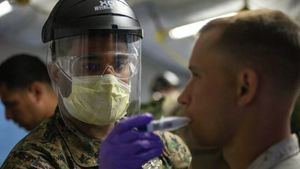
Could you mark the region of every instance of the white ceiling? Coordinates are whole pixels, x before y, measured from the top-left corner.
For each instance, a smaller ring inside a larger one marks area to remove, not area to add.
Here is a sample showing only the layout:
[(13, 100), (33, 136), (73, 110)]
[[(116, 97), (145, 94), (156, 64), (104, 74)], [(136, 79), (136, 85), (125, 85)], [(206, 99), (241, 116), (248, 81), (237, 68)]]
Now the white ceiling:
[[(180, 40), (171, 40), (168, 36), (164, 36), (165, 31), (180, 25), (200, 20), (206, 18), (234, 11), (240, 10), (244, 5), (244, 0), (128, 0), (133, 7), (141, 23), (144, 30), (145, 36), (143, 43), (143, 51), (145, 59), (152, 60), (160, 60), (161, 63), (174, 68), (178, 69), (178, 71), (183, 71), (183, 67), (186, 63), (190, 54), (194, 39), (193, 37), (187, 38)], [(19, 46), (37, 51), (41, 51), (45, 49), (45, 45), (41, 41), (41, 28), (47, 17), (49, 12), (57, 1), (58, 0), (31, 0), (30, 5), (19, 6), (15, 4), (13, 12), (10, 13), (0, 18), (0, 44), (7, 44)], [(253, 9), (267, 7), (282, 10), (300, 22), (300, 0), (249, 0), (249, 8)], [(157, 35), (161, 35), (161, 39), (157, 39)], [(0, 45), (0, 50), (5, 50)]]

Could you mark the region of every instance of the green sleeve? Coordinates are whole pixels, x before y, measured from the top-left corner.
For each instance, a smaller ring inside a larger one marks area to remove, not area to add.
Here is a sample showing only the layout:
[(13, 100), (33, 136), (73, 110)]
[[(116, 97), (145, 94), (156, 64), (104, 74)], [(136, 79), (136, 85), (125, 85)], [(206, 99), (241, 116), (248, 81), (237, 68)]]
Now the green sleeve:
[(163, 158), (164, 163), (169, 163), (171, 169), (188, 169), (190, 166), (192, 158), (191, 154), (189, 149), (183, 140), (178, 136), (169, 132), (157, 132), (157, 133), (161, 138), (164, 144), (165, 148), (163, 153), (164, 159)]

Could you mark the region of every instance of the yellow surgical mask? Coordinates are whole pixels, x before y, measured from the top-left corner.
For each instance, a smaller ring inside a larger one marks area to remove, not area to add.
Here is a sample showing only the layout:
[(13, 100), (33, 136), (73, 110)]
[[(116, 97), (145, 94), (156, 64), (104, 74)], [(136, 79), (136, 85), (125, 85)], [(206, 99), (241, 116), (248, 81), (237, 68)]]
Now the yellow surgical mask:
[(109, 124), (114, 122), (122, 118), (126, 114), (126, 110), (129, 104), (130, 86), (113, 75), (107, 74), (107, 75), (100, 76), (72, 77), (72, 90), (71, 94), (67, 97), (63, 97), (63, 102), (70, 115), (79, 120), (86, 123), (100, 126)]

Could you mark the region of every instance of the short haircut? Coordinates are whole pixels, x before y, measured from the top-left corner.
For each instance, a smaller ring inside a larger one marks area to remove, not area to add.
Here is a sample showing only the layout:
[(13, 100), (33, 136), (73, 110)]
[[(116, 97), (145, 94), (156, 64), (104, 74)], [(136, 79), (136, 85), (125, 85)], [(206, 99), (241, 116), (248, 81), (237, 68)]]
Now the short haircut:
[(32, 55), (26, 54), (17, 54), (10, 57), (3, 62), (0, 66), (0, 85), (4, 84), (9, 89), (23, 89), (35, 82), (41, 82), (49, 84), (51, 87), (51, 82), (48, 73), (46, 65), (37, 57)]
[(225, 59), (233, 58), (233, 60), (238, 65), (246, 65), (256, 69), (262, 72), (272, 80), (277, 88), (284, 91), (293, 91), (298, 90), (300, 81), (300, 31), (299, 26), (288, 17), (280, 11), (265, 9), (243, 12), (233, 17), (218, 19), (207, 24), (199, 33), (205, 33), (205, 32), (215, 28), (221, 28), (221, 35), (214, 44), (217, 49), (224, 53), (227, 58)]

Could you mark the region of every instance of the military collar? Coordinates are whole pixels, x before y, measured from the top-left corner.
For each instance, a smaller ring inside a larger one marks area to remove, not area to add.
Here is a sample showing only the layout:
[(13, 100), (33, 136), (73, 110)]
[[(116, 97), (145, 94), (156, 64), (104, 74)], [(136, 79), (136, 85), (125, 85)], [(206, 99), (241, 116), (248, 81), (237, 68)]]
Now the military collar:
[(267, 169), (272, 168), (281, 162), (298, 154), (299, 152), (299, 148), (297, 136), (294, 134), (289, 137), (272, 146), (266, 151), (257, 158), (248, 168), (249, 169)]
[(73, 160), (78, 166), (85, 167), (94, 167), (98, 166), (98, 160), (97, 162), (99, 151), (100, 141), (98, 140), (92, 139), (87, 137), (81, 133), (77, 130), (76, 130), (75, 126), (70, 123), (71, 124), (66, 125), (62, 117), (61, 112), (57, 111), (55, 116), (56, 120), (56, 126), (68, 149)]

